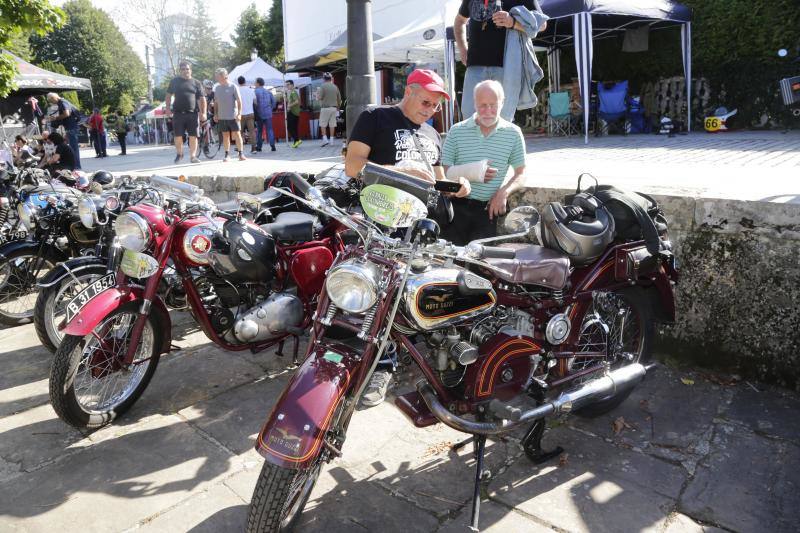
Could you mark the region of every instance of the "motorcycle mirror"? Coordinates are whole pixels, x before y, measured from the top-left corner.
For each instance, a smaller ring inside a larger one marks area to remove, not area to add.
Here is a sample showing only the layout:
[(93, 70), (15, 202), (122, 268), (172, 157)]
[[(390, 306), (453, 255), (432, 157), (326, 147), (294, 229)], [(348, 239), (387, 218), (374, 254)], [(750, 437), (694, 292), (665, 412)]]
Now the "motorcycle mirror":
[(783, 49), (778, 50), (778, 56), (784, 58), (782, 57), (787, 57), (788, 53), (788, 51), (787, 50), (782, 48)]
[(256, 211), (260, 208), (261, 204), (259, 198), (254, 195), (240, 192), (236, 194), (236, 198), (237, 202), (245, 208), (252, 211)]
[(540, 215), (537, 209), (532, 206), (520, 206), (510, 211), (505, 220), (504, 225), (505, 229), (510, 233), (519, 233), (528, 232), (539, 224)]

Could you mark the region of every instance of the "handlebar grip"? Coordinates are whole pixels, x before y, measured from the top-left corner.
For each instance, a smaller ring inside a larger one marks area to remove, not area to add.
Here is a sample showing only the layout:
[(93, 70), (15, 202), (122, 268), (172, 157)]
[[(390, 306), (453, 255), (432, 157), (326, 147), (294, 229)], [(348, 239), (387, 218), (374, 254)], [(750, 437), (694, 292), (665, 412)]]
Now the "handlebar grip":
[(215, 211), (214, 216), (216, 216), (222, 218), (226, 220), (237, 220), (237, 216), (227, 213), (223, 211)]
[(490, 246), (483, 246), (481, 252), (482, 257), (486, 258), (509, 259), (514, 259), (516, 255), (516, 250), (509, 248), (498, 247)]
[(307, 197), (306, 196), (308, 192), (311, 187), (310, 183), (297, 173), (289, 173), (289, 179), (292, 185), (300, 192), (303, 197)]

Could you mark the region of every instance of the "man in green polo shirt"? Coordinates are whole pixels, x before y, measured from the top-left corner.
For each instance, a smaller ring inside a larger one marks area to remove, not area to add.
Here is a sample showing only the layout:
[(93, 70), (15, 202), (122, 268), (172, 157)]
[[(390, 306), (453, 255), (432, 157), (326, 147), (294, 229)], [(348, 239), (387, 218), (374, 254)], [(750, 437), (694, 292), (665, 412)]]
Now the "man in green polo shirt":
[[(471, 192), (467, 198), (453, 198), (454, 221), (443, 230), (442, 237), (460, 246), (473, 240), (497, 236), (496, 219), (506, 213), (508, 194), (518, 186), (525, 168), (525, 144), (520, 128), (500, 117), (504, 96), (502, 85), (496, 81), (486, 80), (476, 85), (474, 91), (475, 115), (453, 126), (446, 137), (442, 154), (442, 164), (446, 171), (452, 166), (477, 162), (485, 159), (489, 160), (489, 168), (482, 182), (472, 182)], [(513, 167), (513, 176), (506, 180), (509, 167)]]

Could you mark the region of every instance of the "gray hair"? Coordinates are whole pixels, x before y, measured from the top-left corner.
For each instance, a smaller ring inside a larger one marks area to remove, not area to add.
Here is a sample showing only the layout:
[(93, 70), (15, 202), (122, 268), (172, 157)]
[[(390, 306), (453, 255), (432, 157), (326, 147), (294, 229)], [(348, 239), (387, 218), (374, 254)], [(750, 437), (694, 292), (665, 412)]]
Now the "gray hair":
[(473, 92), (473, 99), (476, 99), (478, 92), (482, 89), (487, 88), (493, 91), (497, 97), (499, 103), (504, 101), (504, 91), (502, 85), (498, 81), (492, 80), (484, 80), (475, 85)]
[(228, 75), (228, 71), (224, 68), (220, 67), (215, 70), (215, 75), (220, 75), (224, 77), (227, 77)]
[(49, 100), (55, 98), (57, 99), (61, 97), (56, 93), (54, 92), (48, 92), (46, 95), (46, 99)]

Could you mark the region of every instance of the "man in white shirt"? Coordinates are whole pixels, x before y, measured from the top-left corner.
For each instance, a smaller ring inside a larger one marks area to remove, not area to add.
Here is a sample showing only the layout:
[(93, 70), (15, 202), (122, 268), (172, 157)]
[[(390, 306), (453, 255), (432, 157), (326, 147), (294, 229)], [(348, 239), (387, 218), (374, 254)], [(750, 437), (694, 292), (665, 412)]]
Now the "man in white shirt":
[(255, 92), (253, 88), (245, 85), (246, 81), (242, 75), (236, 79), (239, 86), (239, 92), (242, 103), (242, 108), (241, 127), (242, 133), (247, 129), (249, 139), (251, 143), (251, 153), (257, 152), (257, 136), (255, 130), (254, 110)]

